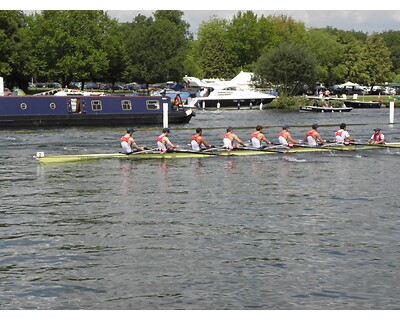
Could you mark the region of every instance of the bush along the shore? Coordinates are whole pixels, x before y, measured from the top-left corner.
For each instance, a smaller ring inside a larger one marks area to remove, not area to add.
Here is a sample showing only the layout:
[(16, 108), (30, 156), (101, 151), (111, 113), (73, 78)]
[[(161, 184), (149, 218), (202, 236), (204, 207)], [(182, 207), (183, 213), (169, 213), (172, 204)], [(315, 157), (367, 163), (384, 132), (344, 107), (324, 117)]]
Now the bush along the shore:
[(301, 106), (306, 104), (306, 99), (302, 96), (291, 96), (279, 95), (279, 97), (278, 98), (273, 100), (268, 106), (270, 108), (279, 109), (292, 110), (296, 110)]

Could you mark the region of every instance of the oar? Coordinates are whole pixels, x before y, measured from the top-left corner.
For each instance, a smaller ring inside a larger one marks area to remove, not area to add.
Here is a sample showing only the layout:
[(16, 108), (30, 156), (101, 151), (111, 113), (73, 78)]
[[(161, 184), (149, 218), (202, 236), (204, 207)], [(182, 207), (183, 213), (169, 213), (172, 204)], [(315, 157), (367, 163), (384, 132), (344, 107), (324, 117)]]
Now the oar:
[(262, 148), (258, 148), (246, 146), (239, 148), (233, 150), (245, 150), (256, 151), (269, 152), (273, 152), (282, 153), (287, 152), (288, 148), (282, 145), (274, 145), (276, 146), (271, 146)]
[(388, 143), (372, 144), (368, 143), (356, 142), (350, 142), (350, 144), (361, 146), (365, 146), (381, 148), (400, 148), (400, 144), (394, 144), (392, 145)]
[(161, 153), (158, 148), (154, 148), (152, 149), (147, 149), (135, 152), (128, 154), (127, 155), (143, 154), (152, 153)]
[[(225, 147), (221, 146), (214, 146), (212, 144), (210, 148), (203, 149), (203, 148), (196, 152), (202, 152), (200, 153), (208, 152), (219, 151), (223, 151), (228, 150)], [(190, 151), (188, 152), (194, 151), (196, 150), (188, 149), (183, 151)], [(191, 147), (191, 144), (187, 144), (188, 147)]]
[(307, 148), (316, 148), (320, 147), (318, 145), (316, 146), (311, 146), (307, 144), (293, 144), (290, 146), (294, 147)]
[(221, 146), (219, 147), (212, 147), (208, 149), (204, 149), (203, 152), (207, 152), (220, 151), (226, 151), (227, 149), (225, 147)]
[(218, 155), (217, 153), (207, 152), (208, 153), (204, 152), (207, 150), (202, 151), (198, 151), (182, 149), (175, 149), (168, 152), (169, 153), (186, 153), (199, 154), (203, 154)]
[(346, 145), (339, 144), (335, 142), (335, 143), (322, 144), (315, 146), (311, 146), (307, 144), (293, 144), (293, 147), (307, 148), (314, 149), (321, 149), (334, 150), (338, 150), (338, 147), (344, 146)]

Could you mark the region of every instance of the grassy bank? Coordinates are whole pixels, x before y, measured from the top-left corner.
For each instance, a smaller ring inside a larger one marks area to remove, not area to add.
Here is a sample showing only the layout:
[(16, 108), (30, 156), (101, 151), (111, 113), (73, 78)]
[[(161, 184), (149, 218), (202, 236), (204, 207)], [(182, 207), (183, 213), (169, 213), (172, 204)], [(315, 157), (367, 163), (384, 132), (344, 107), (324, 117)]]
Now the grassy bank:
[[(267, 106), (270, 108), (290, 110), (297, 110), (301, 106), (306, 105), (310, 103), (304, 96), (297, 96), (291, 97), (283, 96), (279, 96), (279, 98), (274, 100)], [(391, 96), (381, 96), (382, 107), (389, 107), (389, 103), (394, 101), (395, 107), (400, 108), (400, 101), (397, 96), (389, 95)], [(377, 101), (379, 96), (373, 95), (366, 95), (364, 96), (359, 96), (358, 99), (360, 101)], [(333, 100), (329, 102), (333, 105), (340, 105), (343, 103), (340, 101), (335, 101)], [(349, 100), (352, 100), (351, 97), (349, 97)]]

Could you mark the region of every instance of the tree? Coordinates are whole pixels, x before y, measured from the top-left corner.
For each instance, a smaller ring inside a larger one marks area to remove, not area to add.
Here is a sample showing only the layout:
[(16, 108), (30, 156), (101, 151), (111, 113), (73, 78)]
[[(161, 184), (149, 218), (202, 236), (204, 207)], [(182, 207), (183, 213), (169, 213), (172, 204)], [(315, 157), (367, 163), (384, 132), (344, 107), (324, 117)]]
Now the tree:
[(283, 43), (276, 48), (270, 50), (261, 56), (257, 62), (254, 72), (256, 77), (258, 77), (261, 81), (275, 84), (280, 86), (282, 93), (290, 95), (296, 94), (299, 87), (303, 84), (310, 84), (315, 82), (316, 76), (316, 65), (317, 65), (315, 57), (310, 50), (305, 47), (298, 44)]
[(389, 30), (380, 34), (381, 36), (384, 40), (386, 45), (390, 52), (390, 56), (393, 66), (395, 73), (400, 74), (400, 31)]
[(107, 56), (108, 64), (108, 68), (105, 73), (103, 80), (110, 82), (114, 86), (117, 81), (122, 81), (123, 77), (127, 64), (127, 51), (124, 44), (123, 35), (122, 31), (116, 19), (112, 19), (106, 22), (107, 37), (104, 38), (104, 45)]
[(269, 48), (278, 46), (282, 43), (293, 43), (302, 44), (306, 38), (307, 32), (304, 23), (295, 21), (294, 19), (288, 16), (284, 15), (280, 15), (276, 16), (269, 16), (266, 18), (272, 22), (272, 28), (271, 32)]
[(124, 25), (124, 30), (126, 37), (129, 65), (126, 72), (126, 76), (141, 82), (151, 83), (158, 82), (164, 82), (168, 80), (180, 81), (183, 76), (184, 61), (188, 50), (189, 28), (189, 24), (182, 20), (183, 11), (167, 11), (156, 11), (153, 18), (147, 18), (141, 15), (137, 16), (132, 23), (128, 23)]
[(148, 78), (148, 74), (146, 60), (146, 51), (142, 50), (143, 47), (147, 40), (148, 28), (153, 22), (152, 17), (148, 18), (140, 14), (134, 18), (132, 22), (125, 23), (121, 25), (125, 41), (125, 46), (127, 53), (127, 59), (128, 63), (123, 77), (130, 83), (130, 79), (139, 82), (146, 82)]
[(327, 29), (311, 29), (308, 33), (306, 44), (315, 55), (317, 60), (317, 76), (318, 82), (324, 83), (326, 85), (341, 83), (345, 74), (346, 69), (343, 63), (344, 46), (337, 41), (337, 37)]
[(198, 62), (203, 72), (202, 76), (208, 78), (212, 78), (216, 77), (221, 78), (230, 78), (232, 75), (232, 67), (233, 69), (232, 61), (233, 59), (229, 50), (229, 40), (227, 36), (227, 28), (228, 22), (224, 19), (220, 19), (213, 17), (208, 21), (202, 23), (199, 28), (198, 35), (198, 39), (195, 48), (198, 59)]
[(238, 69), (251, 70), (253, 65), (261, 54), (262, 46), (261, 40), (258, 35), (257, 24), (258, 24), (257, 17), (252, 11), (246, 11), (245, 13), (239, 12), (234, 16), (232, 20), (227, 26), (227, 31), (226, 29), (228, 44), (228, 49), (231, 53), (233, 59), (232, 63), (234, 66), (231, 76), (235, 76), (240, 70)]
[(368, 82), (373, 86), (373, 84), (382, 83), (390, 81), (394, 78), (394, 74), (392, 71), (393, 66), (390, 57), (390, 52), (387, 47), (382, 37), (376, 33), (374, 33), (367, 38), (364, 48), (363, 53), (363, 59), (364, 57), (366, 71), (369, 76)]
[(15, 85), (24, 89), (27, 87), (27, 75), (29, 72), (29, 51), (26, 45), (26, 18), (22, 11), (9, 11), (5, 10), (0, 12), (0, 75), (5, 78), (6, 83), (11, 87)]
[(107, 14), (102, 11), (72, 10), (70, 11), (45, 11), (35, 15), (30, 28), (33, 51), (33, 58), (35, 62), (36, 72), (39, 78), (61, 81), (64, 85), (73, 80), (78, 81), (82, 81), (82, 85), (86, 80), (97, 80), (105, 78), (110, 66), (110, 59), (116, 59), (114, 52), (106, 46), (118, 42), (112, 41), (110, 37), (115, 36), (113, 23)]

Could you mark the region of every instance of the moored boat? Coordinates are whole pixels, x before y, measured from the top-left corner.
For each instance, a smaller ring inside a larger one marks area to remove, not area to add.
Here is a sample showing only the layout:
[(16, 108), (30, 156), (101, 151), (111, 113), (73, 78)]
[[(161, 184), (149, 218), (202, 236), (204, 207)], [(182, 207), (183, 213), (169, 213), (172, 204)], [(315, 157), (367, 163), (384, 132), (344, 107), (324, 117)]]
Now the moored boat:
[(382, 101), (368, 101), (350, 100), (344, 100), (344, 104), (348, 107), (355, 108), (365, 108), (369, 109), (374, 108), (381, 108), (382, 103), (380, 102)]
[(327, 107), (319, 106), (312, 106), (306, 105), (308, 106), (300, 106), (299, 109), (300, 112), (329, 112), (349, 112), (354, 109), (352, 107), (342, 106), (331, 106)]
[[(299, 107), (299, 112), (319, 112), (323, 113), (326, 112), (330, 113), (337, 112), (350, 112), (353, 108), (344, 104), (344, 98), (334, 98), (315, 96), (309, 96), (305, 99), (311, 103)], [(341, 103), (340, 105), (333, 103), (328, 102), (340, 101)]]
[(64, 95), (10, 96), (0, 96), (0, 128), (28, 128), (61, 127), (73, 126), (79, 127), (110, 126), (130, 126), (153, 125), (163, 124), (164, 108), (166, 108), (168, 115), (168, 122), (173, 124), (178, 123), (188, 123), (194, 114), (192, 109), (186, 109), (172, 110), (169, 97), (153, 96), (127, 96), (105, 95), (82, 95), (73, 93)]
[(252, 78), (253, 74), (248, 72), (240, 72), (236, 77), (229, 81), (222, 81), (218, 80), (212, 81), (201, 80), (195, 77), (185, 77), (183, 78), (188, 87), (192, 88), (196, 88), (200, 90), (199, 95), (194, 98), (189, 99), (188, 106), (200, 109), (213, 109), (217, 108), (232, 109), (265, 109), (277, 96), (267, 93), (256, 91), (252, 82)]

